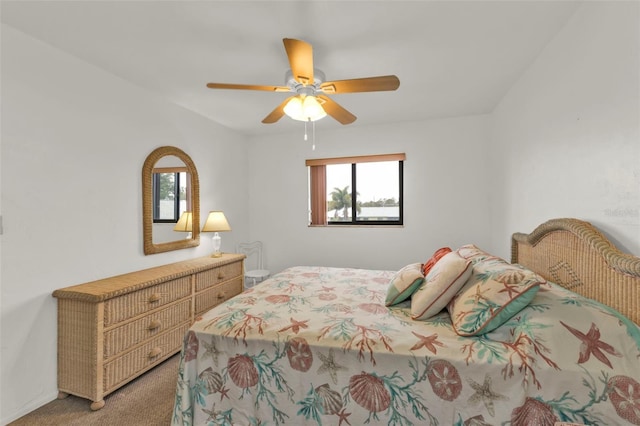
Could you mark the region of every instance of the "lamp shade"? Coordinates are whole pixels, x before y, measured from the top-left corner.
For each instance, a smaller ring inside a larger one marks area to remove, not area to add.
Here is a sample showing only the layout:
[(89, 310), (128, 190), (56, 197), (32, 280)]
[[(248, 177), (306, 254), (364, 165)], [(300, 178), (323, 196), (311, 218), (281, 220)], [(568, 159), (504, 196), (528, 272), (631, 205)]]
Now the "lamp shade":
[(173, 229), (174, 231), (181, 232), (192, 232), (192, 212), (183, 212), (180, 218)]
[(231, 231), (229, 224), (223, 212), (221, 211), (211, 211), (208, 216), (204, 225), (201, 232), (216, 232)]
[(316, 96), (308, 95), (299, 95), (291, 98), (283, 109), (286, 115), (295, 120), (302, 121), (315, 121), (321, 119), (327, 115)]

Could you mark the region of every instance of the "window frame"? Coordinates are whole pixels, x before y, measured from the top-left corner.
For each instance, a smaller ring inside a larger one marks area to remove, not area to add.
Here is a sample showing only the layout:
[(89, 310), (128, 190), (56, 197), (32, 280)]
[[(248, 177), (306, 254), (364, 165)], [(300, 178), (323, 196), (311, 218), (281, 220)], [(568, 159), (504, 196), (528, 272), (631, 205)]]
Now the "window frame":
[[(305, 163), (308, 168), (309, 182), (309, 226), (318, 226), (322, 227), (333, 226), (353, 226), (357, 227), (368, 226), (403, 226), (403, 200), (403, 184), (405, 153), (397, 153), (389, 154), (313, 159), (308, 159)], [(398, 161), (399, 180), (398, 184), (399, 194), (398, 204), (399, 208), (399, 220), (357, 220), (357, 189), (356, 172), (357, 164), (372, 162), (389, 162)], [(326, 165), (351, 164), (351, 221), (329, 221), (327, 217), (327, 209), (328, 205), (326, 185)]]

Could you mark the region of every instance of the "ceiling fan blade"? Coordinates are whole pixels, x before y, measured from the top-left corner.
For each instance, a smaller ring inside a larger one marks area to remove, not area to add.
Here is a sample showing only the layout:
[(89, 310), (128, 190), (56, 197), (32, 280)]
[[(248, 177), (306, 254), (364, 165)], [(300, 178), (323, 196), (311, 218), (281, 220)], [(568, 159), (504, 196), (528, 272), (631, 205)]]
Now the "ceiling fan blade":
[(285, 91), (288, 92), (291, 90), (285, 86), (275, 86), (253, 85), (237, 84), (215, 83), (207, 83), (207, 87), (213, 89), (224, 89), (247, 90), (272, 91), (281, 92)]
[(311, 44), (301, 40), (284, 38), (283, 41), (293, 75), (294, 79), (298, 82), (304, 85), (311, 85), (314, 83), (313, 58), (313, 50)]
[(326, 96), (320, 95), (316, 96), (321, 100), (321, 105), (327, 114), (335, 119), (342, 124), (349, 124), (354, 122), (357, 117), (328, 97)]
[(392, 91), (397, 89), (401, 83), (396, 75), (388, 75), (382, 76), (345, 80), (323, 82), (320, 87), (324, 93), (334, 93), (338, 94), (343, 93), (368, 92), (379, 91)]
[(289, 101), (293, 96), (286, 99), (269, 114), (262, 120), (262, 124), (271, 124), (276, 122), (285, 115), (284, 108)]

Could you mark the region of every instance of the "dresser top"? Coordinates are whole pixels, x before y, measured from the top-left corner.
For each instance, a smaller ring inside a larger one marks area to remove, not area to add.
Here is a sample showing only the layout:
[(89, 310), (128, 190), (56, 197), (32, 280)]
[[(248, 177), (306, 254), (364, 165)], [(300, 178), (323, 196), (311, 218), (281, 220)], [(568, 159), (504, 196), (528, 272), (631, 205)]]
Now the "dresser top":
[(225, 254), (216, 258), (210, 256), (191, 259), (115, 276), (55, 290), (52, 296), (60, 298), (84, 300), (88, 302), (99, 302), (134, 291), (174, 279), (217, 267), (240, 261), (247, 256), (241, 254)]

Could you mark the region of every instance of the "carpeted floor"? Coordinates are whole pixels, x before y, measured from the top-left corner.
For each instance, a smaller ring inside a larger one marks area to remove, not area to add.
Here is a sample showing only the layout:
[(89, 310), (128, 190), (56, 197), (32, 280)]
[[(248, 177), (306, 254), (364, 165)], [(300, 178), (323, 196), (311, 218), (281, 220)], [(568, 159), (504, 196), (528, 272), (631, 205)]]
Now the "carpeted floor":
[(125, 426), (166, 426), (170, 425), (177, 379), (177, 374), (179, 358), (179, 354), (170, 358), (158, 366), (106, 397), (104, 407), (97, 411), (90, 411), (90, 401), (72, 395), (62, 400), (55, 400), (22, 417), (7, 426)]

